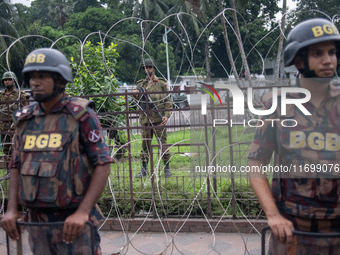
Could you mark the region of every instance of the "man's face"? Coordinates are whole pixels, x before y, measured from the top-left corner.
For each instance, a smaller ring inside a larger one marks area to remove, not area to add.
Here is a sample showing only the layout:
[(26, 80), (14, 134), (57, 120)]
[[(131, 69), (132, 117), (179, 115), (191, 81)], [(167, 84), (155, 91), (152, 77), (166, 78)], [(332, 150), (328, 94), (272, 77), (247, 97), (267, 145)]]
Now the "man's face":
[(8, 78), (10, 79), (5, 79), (4, 78), (3, 83), (5, 87), (9, 87), (13, 85), (14, 83), (13, 79), (12, 79)]
[[(337, 65), (337, 61), (336, 46), (334, 41), (328, 41), (315, 44), (308, 47), (308, 62), (310, 70), (315, 72), (316, 76), (321, 78), (326, 77), (330, 77), (334, 75), (336, 71)], [(299, 67), (296, 68), (304, 68), (304, 64), (301, 58), (298, 62)]]
[(149, 76), (153, 76), (152, 75), (154, 71), (154, 67), (152, 66), (145, 66), (144, 69), (145, 73)]
[(46, 95), (51, 94), (53, 93), (54, 83), (51, 73), (47, 72), (34, 71), (30, 73), (29, 82), (29, 83), (32, 93), (33, 96), (40, 95)]

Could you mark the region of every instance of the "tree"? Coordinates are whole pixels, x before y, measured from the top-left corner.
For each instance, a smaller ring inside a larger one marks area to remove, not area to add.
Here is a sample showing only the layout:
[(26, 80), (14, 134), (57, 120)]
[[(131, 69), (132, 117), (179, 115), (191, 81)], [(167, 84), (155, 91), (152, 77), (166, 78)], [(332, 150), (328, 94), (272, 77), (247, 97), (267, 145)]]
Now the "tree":
[[(265, 1), (248, 1), (245, 5), (241, 5), (235, 2), (239, 27), (240, 36), (236, 36), (234, 21), (231, 14), (235, 12), (229, 8), (228, 2), (221, 0), (219, 4), (221, 13), (224, 9), (225, 29), (223, 23), (219, 26), (215, 26), (212, 31), (214, 42), (212, 46), (212, 52), (214, 57), (212, 59), (212, 69), (217, 77), (224, 77), (228, 75), (232, 72), (236, 77), (244, 74), (244, 58), (242, 62), (240, 48), (241, 46), (244, 50), (247, 64), (251, 73), (261, 73), (263, 69), (263, 58), (276, 56), (276, 45), (272, 46), (279, 34), (278, 30), (271, 31), (278, 25), (272, 20), (279, 9), (277, 5), (277, 1), (263, 0)], [(237, 42), (241, 40), (241, 44)], [(228, 51), (225, 47), (229, 47)], [(226, 33), (227, 38), (224, 37)], [(235, 69), (233, 66), (235, 63)]]
[(281, 27), (280, 34), (278, 51), (276, 64), (275, 73), (275, 85), (278, 85), (281, 59), (283, 44), (285, 27), (286, 11), (286, 0), (283, 0), (282, 16), (281, 23)]
[(31, 7), (29, 8), (30, 22), (32, 24), (35, 22), (40, 21), (41, 26), (51, 26), (55, 28), (58, 28), (55, 26), (53, 26), (54, 22), (52, 21), (54, 20), (49, 13), (50, 13), (48, 8), (50, 4), (51, 0), (35, 0), (31, 2)]
[[(193, 45), (189, 42), (196, 42), (201, 34), (204, 26), (201, 24), (205, 24), (212, 12), (214, 8), (210, 6), (207, 0), (194, 1), (183, 0), (179, 1), (171, 1), (171, 5), (168, 14), (174, 14), (178, 13), (179, 15), (174, 15), (170, 23), (176, 25), (180, 39), (175, 41), (178, 43), (174, 45), (175, 51), (175, 56), (182, 56), (177, 58), (177, 63), (182, 64), (182, 60), (187, 60), (184, 51), (188, 51), (189, 63), (183, 65), (184, 69), (184, 73), (190, 71), (191, 67), (195, 71), (196, 63), (199, 68), (205, 63), (207, 76), (210, 77), (211, 71), (210, 71), (209, 48), (209, 32), (205, 31), (200, 40), (196, 45)], [(204, 52), (205, 54), (195, 55), (195, 52)], [(186, 44), (189, 46), (182, 47)], [(184, 42), (188, 40), (188, 44)], [(195, 46), (195, 48), (191, 47)]]
[(86, 11), (88, 7), (93, 7), (98, 8), (102, 7), (99, 1), (95, 0), (75, 0), (74, 7), (74, 13), (84, 12)]
[[(9, 45), (11, 45), (16, 39), (20, 37), (16, 27), (22, 27), (23, 25), (18, 15), (16, 7), (5, 0), (0, 0), (0, 54), (1, 54), (8, 49)], [(8, 54), (9, 58), (8, 59), (9, 63), (5, 60), (6, 54), (4, 54), (0, 60), (0, 67), (1, 65), (4, 72), (8, 69), (7, 64), (10, 64), (10, 69), (16, 71), (12, 66), (12, 62), (15, 62), (21, 55), (22, 50), (23, 46), (20, 41), (15, 43), (11, 49)]]
[(294, 24), (300, 23), (304, 20), (317, 17), (331, 18), (335, 16), (337, 16), (334, 22), (338, 24), (338, 26), (340, 25), (340, 21), (339, 17), (340, 9), (339, 1), (337, 0), (297, 0), (297, 6), (296, 10), (293, 14), (293, 17), (291, 17), (291, 22)]
[[(70, 15), (68, 22), (64, 26), (66, 34), (74, 35), (82, 40), (84, 40), (86, 36), (93, 32), (101, 31), (102, 33), (106, 33), (113, 24), (120, 20), (124, 18), (124, 15), (116, 10), (107, 10), (102, 7), (98, 8), (94, 7), (89, 7), (85, 12), (81, 12)], [(129, 29), (122, 25), (118, 25), (115, 29), (115, 31), (118, 31), (124, 35), (124, 31), (126, 31)], [(95, 35), (97, 39), (90, 38), (91, 41), (95, 41), (99, 42), (99, 36)]]
[[(240, 88), (241, 86), (238, 74), (233, 57), (230, 45), (227, 29), (225, 19), (224, 21), (224, 17), (221, 17), (221, 22), (223, 30), (223, 36), (225, 43), (226, 49), (228, 56), (229, 62), (237, 83)], [(222, 4), (222, 0), (219, 0), (219, 9), (221, 13), (224, 12)]]
[[(117, 81), (115, 78), (116, 72), (117, 59), (119, 54), (116, 50), (116, 45), (112, 43), (106, 48), (101, 42), (94, 45), (89, 41), (84, 44), (82, 60), (79, 62), (75, 60), (77, 59), (71, 56), (71, 65), (75, 75), (73, 84), (68, 84), (66, 88), (67, 93), (72, 96), (100, 95), (111, 94), (115, 93), (118, 86)], [(122, 97), (98, 97), (88, 98), (95, 102), (97, 112), (106, 113), (100, 116), (102, 127), (107, 128), (117, 127), (126, 125), (126, 117), (124, 114), (114, 115), (111, 113), (125, 111), (125, 99)], [(118, 131), (110, 132), (110, 137), (115, 139), (115, 143), (119, 145), (127, 144), (127, 137), (125, 131), (120, 130)], [(117, 155), (122, 156), (126, 149), (122, 149)]]
[[(160, 20), (166, 17), (166, 14), (168, 11), (167, 1), (157, 0), (144, 0), (140, 1), (130, 0), (122, 0), (122, 4), (124, 5), (125, 4), (129, 6), (133, 5), (133, 9), (132, 16), (140, 18), (144, 20)], [(148, 36), (149, 32), (149, 26), (147, 22), (143, 22), (143, 26), (144, 32), (143, 40)]]
[(58, 24), (58, 25), (62, 27), (62, 29), (64, 28), (64, 24), (67, 22), (68, 18), (72, 12), (73, 10), (73, 5), (72, 1), (66, 0), (51, 0), (49, 6), (48, 5), (49, 14), (53, 20), (54, 19)]

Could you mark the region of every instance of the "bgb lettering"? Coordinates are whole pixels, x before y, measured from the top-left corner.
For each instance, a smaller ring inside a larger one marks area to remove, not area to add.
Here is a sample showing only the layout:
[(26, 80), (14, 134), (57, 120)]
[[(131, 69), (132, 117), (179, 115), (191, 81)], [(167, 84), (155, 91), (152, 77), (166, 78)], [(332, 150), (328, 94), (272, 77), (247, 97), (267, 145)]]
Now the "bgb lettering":
[(38, 136), (34, 135), (27, 135), (26, 138), (25, 142), (24, 149), (32, 149), (36, 147), (41, 149), (44, 148), (57, 148), (61, 146), (62, 135), (61, 134), (53, 133), (51, 134), (42, 134)]
[(324, 33), (329, 34), (339, 34), (339, 33), (336, 27), (334, 26), (324, 25), (323, 27), (319, 26), (313, 27), (312, 29), (314, 36), (314, 37), (318, 37), (324, 35)]
[(43, 54), (32, 54), (28, 56), (27, 57), (25, 61), (25, 65), (29, 63), (44, 63), (45, 61), (45, 55)]
[(307, 146), (307, 145), (311, 148), (315, 150), (322, 150), (324, 149), (328, 151), (336, 151), (340, 150), (340, 141), (339, 136), (335, 133), (326, 133), (325, 135), (321, 133), (317, 132), (312, 132), (307, 136), (304, 132), (300, 131), (294, 131), (290, 132), (290, 148), (303, 148)]

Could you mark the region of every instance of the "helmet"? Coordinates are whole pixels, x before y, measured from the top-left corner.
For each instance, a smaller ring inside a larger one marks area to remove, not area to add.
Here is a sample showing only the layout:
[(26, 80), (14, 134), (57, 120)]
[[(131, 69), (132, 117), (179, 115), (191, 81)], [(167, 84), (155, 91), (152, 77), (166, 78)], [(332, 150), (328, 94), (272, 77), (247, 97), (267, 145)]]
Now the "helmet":
[(290, 31), (287, 37), (287, 44), (284, 51), (284, 58), (285, 66), (290, 66), (294, 64), (294, 60), (298, 53), (304, 48), (313, 44), (328, 41), (335, 41), (338, 49), (340, 46), (340, 36), (338, 31), (334, 24), (328, 20), (320, 18), (313, 18), (300, 23), (294, 28)]
[(143, 68), (146, 66), (151, 66), (155, 67), (155, 63), (154, 62), (151, 58), (148, 58), (144, 60), (143, 63)]
[(16, 75), (14, 75), (16, 74), (10, 71), (8, 71), (4, 73), (2, 79), (2, 83), (3, 85), (3, 80), (8, 79), (14, 79), (14, 81), (18, 84)]
[(59, 51), (55, 49), (45, 48), (41, 48), (33, 51), (26, 57), (25, 63), (22, 72), (25, 78), (25, 81), (27, 81), (27, 77), (26, 74), (30, 72), (37, 71), (47, 71), (59, 73), (65, 80), (69, 82), (73, 82), (72, 72), (70, 66), (69, 62), (64, 54)]

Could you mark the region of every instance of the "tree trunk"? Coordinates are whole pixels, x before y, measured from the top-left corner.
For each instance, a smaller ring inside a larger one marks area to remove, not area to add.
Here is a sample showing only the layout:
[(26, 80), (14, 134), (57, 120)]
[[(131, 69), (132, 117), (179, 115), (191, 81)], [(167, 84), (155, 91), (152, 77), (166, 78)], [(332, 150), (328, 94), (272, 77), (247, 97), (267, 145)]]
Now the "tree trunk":
[[(233, 58), (231, 50), (226, 26), (225, 21), (223, 16), (221, 16), (221, 22), (223, 29), (224, 39), (226, 47), (228, 57), (230, 65), (232, 69), (233, 74), (235, 77), (238, 87), (241, 87), (241, 85), (237, 70), (236, 69), (235, 63)], [(219, 0), (219, 8), (221, 14), (223, 11), (222, 0)]]
[(279, 85), (279, 79), (280, 67), (281, 57), (283, 45), (284, 37), (285, 26), (285, 22), (286, 16), (285, 18), (286, 12), (286, 0), (283, 0), (282, 14), (281, 25), (280, 34), (278, 51), (277, 55), (275, 71), (275, 85)]
[(231, 8), (235, 10), (232, 13), (234, 23), (237, 39), (238, 44), (241, 55), (242, 62), (245, 69), (246, 75), (246, 79), (247, 79), (249, 83), (249, 87), (252, 87), (252, 82), (251, 80), (249, 67), (248, 65), (246, 56), (244, 50), (240, 32), (237, 17), (235, 1), (234, 0), (230, 0)]

